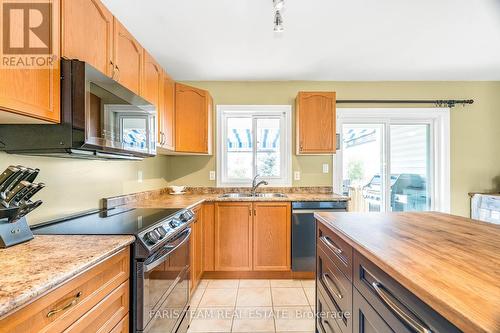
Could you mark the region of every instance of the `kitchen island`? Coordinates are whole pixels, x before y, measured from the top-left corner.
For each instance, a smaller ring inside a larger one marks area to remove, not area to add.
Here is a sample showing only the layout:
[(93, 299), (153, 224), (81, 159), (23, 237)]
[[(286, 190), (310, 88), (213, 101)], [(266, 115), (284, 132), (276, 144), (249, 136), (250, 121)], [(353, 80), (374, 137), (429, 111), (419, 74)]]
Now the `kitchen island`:
[(500, 227), (457, 216), (433, 212), (423, 213), (317, 213), (318, 261), (317, 304), (320, 310), (337, 310), (352, 313), (352, 317), (339, 320), (318, 319), (317, 324), (319, 332), (328, 324), (342, 331), (366, 332), (371, 325), (379, 331), (463, 332), (500, 332), (500, 285), (498, 278), (500, 274)]

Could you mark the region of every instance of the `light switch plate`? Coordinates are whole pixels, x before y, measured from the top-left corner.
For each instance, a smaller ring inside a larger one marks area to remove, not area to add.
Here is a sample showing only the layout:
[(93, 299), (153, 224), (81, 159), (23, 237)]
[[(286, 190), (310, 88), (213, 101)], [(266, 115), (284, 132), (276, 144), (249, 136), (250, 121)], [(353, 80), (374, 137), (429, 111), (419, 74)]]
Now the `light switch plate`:
[(322, 165), (323, 174), (324, 173), (328, 173), (329, 171), (329, 164), (326, 163)]
[(300, 171), (295, 171), (294, 174), (294, 180), (298, 181), (299, 180), (301, 179)]
[(216, 180), (216, 175), (215, 171), (210, 171), (209, 174), (209, 180), (213, 181)]

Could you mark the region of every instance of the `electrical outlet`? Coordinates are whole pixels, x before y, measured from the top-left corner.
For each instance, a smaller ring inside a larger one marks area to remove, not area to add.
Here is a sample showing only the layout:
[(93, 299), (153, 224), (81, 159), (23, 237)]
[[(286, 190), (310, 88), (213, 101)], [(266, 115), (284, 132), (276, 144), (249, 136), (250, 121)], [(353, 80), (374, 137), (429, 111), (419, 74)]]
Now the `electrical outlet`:
[(298, 181), (299, 180), (301, 179), (300, 171), (295, 171), (294, 174), (294, 180)]
[(139, 170), (137, 175), (137, 179), (138, 183), (142, 183), (143, 181), (143, 174), (142, 170)]
[(329, 172), (329, 164), (326, 163), (322, 165), (322, 170), (324, 174), (325, 172), (325, 174)]
[(216, 180), (216, 175), (215, 171), (210, 171), (209, 174), (209, 180), (213, 181)]

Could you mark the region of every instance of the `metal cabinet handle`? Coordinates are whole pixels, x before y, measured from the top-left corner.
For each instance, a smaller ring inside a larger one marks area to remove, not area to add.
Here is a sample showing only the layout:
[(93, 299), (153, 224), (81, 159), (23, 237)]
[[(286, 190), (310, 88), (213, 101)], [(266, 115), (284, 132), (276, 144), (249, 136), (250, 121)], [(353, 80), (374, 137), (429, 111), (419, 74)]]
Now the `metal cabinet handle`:
[(408, 309), (403, 305), (398, 305), (397, 299), (379, 282), (372, 282), (372, 286), (379, 297), (389, 308), (394, 314), (401, 319), (403, 323), (410, 327), (414, 330), (419, 333), (432, 333), (432, 331), (415, 315)]
[(116, 78), (116, 81), (119, 81), (120, 75), (120, 70), (118, 66), (116, 65), (115, 64), (115, 68), (118, 74)]
[(115, 75), (115, 66), (112, 60), (110, 60), (110, 64), (112, 67), (111, 79), (114, 79)]
[(327, 273), (323, 273), (322, 276), (322, 280), (324, 281), (329, 292), (331, 293), (339, 299), (340, 299), (344, 298), (339, 289), (333, 280)]
[(335, 245), (333, 241), (327, 236), (321, 236), (320, 239), (331, 249), (339, 255), (343, 253), (342, 249), (341, 249)]
[(332, 326), (327, 320), (323, 320), (324, 323), (329, 327), (331, 332), (335, 333), (336, 331)]
[(78, 292), (72, 299), (71, 301), (62, 307), (61, 308), (52, 310), (47, 313), (46, 317), (49, 318), (58, 313), (66, 310), (72, 307), (77, 304), (82, 293), (80, 292)]

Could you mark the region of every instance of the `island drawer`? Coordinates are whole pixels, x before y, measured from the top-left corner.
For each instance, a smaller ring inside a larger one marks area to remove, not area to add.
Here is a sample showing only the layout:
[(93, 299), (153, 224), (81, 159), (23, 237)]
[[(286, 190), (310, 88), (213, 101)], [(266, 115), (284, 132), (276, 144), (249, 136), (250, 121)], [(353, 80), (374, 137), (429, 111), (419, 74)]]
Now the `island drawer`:
[[(116, 289), (129, 279), (130, 265), (130, 248), (126, 247), (111, 257), (73, 278), (42, 297), (10, 315), (0, 321), (0, 333), (33, 332), (62, 332), (90, 311)], [(127, 312), (128, 310), (128, 299), (127, 301)]]
[(347, 278), (336, 266), (329, 258), (329, 256), (320, 246), (317, 250), (317, 284), (318, 293), (322, 293), (325, 297), (326, 304), (330, 311), (338, 314), (334, 319), (343, 332), (347, 333), (352, 331), (352, 320), (351, 316), (352, 310), (352, 283)]
[(319, 221), (317, 221), (317, 243), (319, 247), (325, 249), (325, 252), (331, 254), (329, 257), (345, 275), (352, 282), (352, 269), (353, 265), (352, 260), (352, 247), (348, 244), (332, 231), (324, 225)]
[[(354, 270), (355, 274), (353, 284), (362, 296), (394, 332), (413, 332), (417, 331), (428, 332), (445, 332), (449, 333), (460, 332), (456, 327), (392, 278), (358, 252), (354, 250)], [(355, 315), (359, 310), (359, 303), (355, 298), (354, 305), (354, 309)], [(353, 318), (355, 321), (360, 319)]]
[(335, 317), (337, 315), (336, 312), (332, 312), (329, 308), (325, 300), (326, 298), (317, 290), (316, 297), (316, 311), (317, 315), (316, 318), (316, 332), (321, 333), (343, 333), (337, 325)]

